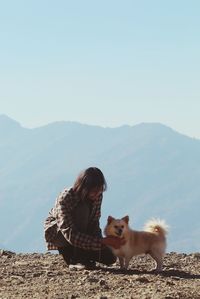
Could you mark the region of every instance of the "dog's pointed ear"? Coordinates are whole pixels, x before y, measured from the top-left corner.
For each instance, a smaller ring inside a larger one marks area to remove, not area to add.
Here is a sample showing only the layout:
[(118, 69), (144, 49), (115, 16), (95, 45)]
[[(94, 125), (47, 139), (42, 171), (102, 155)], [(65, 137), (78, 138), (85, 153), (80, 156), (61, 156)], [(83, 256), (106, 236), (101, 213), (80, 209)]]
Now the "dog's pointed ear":
[(129, 220), (129, 216), (127, 215), (121, 219), (124, 220), (128, 225)]
[(115, 219), (111, 216), (108, 216), (107, 221), (108, 225), (109, 224)]

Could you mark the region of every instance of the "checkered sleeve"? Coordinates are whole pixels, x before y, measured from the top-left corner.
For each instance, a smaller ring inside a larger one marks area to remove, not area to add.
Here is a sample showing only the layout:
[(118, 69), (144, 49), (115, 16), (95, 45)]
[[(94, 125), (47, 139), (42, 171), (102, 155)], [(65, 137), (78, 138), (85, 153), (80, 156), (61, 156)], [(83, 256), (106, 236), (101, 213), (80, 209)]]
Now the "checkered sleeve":
[(101, 238), (102, 238), (102, 231), (100, 227), (100, 222), (99, 220), (101, 216), (101, 209), (102, 197), (101, 195), (96, 203), (94, 210), (94, 216), (92, 225), (91, 225), (93, 230), (92, 233), (92, 234)]
[(101, 248), (101, 238), (98, 236), (93, 236), (82, 233), (78, 231), (77, 230), (74, 224), (72, 215), (73, 209), (73, 200), (74, 198), (69, 194), (71, 193), (64, 193), (58, 198), (56, 206), (56, 220), (59, 231), (60, 230), (67, 241), (74, 246), (77, 247), (88, 250), (100, 250)]

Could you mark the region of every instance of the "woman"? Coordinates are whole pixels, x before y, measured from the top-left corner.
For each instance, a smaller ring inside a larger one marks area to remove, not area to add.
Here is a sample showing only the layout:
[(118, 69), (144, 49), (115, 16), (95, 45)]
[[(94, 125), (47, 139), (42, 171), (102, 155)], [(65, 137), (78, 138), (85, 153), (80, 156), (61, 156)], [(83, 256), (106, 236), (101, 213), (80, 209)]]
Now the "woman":
[(45, 221), (45, 239), (47, 243), (47, 249), (52, 250), (57, 249), (64, 259), (67, 264), (76, 264), (80, 263), (88, 267), (95, 265), (95, 261), (109, 265), (113, 263), (117, 260), (107, 245), (117, 248), (124, 244), (124, 241), (116, 237), (109, 237), (103, 238), (99, 223), (101, 212), (101, 206), (103, 194), (107, 187), (106, 181), (101, 170), (95, 167), (90, 167), (79, 174), (74, 184), (70, 189), (66, 189), (58, 196), (54, 207), (50, 212), (48, 217)]

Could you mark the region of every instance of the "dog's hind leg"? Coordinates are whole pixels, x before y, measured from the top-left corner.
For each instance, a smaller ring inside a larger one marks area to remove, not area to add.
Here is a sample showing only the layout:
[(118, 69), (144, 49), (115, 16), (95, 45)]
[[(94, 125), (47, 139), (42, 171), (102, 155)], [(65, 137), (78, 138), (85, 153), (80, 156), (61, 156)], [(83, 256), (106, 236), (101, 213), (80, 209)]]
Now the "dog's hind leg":
[(149, 253), (153, 259), (154, 259), (156, 263), (155, 272), (161, 272), (162, 270), (162, 253), (158, 252), (154, 252), (153, 251), (149, 252)]

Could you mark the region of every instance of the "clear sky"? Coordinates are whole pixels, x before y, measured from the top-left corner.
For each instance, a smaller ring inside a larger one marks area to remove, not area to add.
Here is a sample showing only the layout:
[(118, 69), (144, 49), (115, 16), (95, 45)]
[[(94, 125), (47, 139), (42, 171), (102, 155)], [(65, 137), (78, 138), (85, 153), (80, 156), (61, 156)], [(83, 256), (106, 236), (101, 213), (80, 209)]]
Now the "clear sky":
[(67, 120), (107, 127), (115, 127), (126, 124), (133, 125), (143, 122), (160, 122), (180, 132), (200, 139), (200, 1), (170, 0), (143, 0), (139, 1), (103, 0), (99, 1), (78, 0), (74, 1), (62, 0), (1, 0), (0, 5), (0, 114), (5, 114), (21, 123), (25, 127), (37, 127), (54, 121)]

